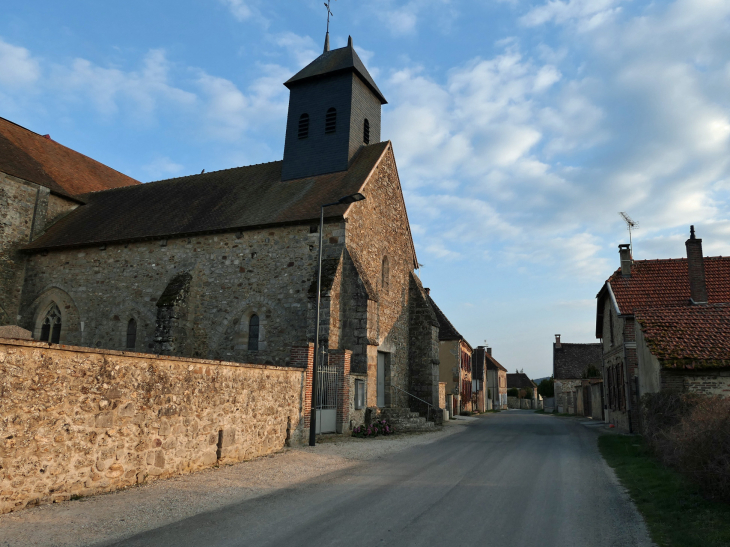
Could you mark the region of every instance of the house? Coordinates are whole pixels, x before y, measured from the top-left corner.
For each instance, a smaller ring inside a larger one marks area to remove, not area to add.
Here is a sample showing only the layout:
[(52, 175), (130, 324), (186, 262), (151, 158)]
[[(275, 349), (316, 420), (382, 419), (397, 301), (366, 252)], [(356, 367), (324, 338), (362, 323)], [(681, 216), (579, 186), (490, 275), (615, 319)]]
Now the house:
[[(7, 120), (0, 124), (0, 191), (13, 228), (2, 233), (1, 324), (16, 324), (32, 332), (36, 340), (105, 349), (285, 366), (289, 364), (292, 346), (317, 339), (327, 352), (352, 351), (350, 378), (358, 402), (337, 426), (337, 430), (363, 421), (366, 408), (408, 407), (417, 398), (438, 406), (438, 319), (415, 272), (418, 264), (391, 141), (381, 141), (381, 106), (387, 102), (350, 42), (346, 47), (325, 52), (286, 82), (290, 95), (283, 160), (142, 184)], [(326, 208), (324, 213), (321, 321), (315, 324), (320, 206), (358, 193), (367, 199)]]
[(687, 259), (633, 260), (628, 244), (619, 245), (620, 267), (606, 282), (597, 295), (596, 335), (601, 340), (603, 355), (603, 381), (607, 420), (623, 431), (638, 432), (641, 426), (640, 399), (643, 394), (667, 389), (702, 392), (708, 388), (711, 392), (724, 393), (730, 382), (729, 368), (724, 360), (723, 340), (725, 305), (730, 304), (730, 257), (703, 257), (702, 244), (691, 226), (690, 237), (685, 243)]
[(492, 349), (484, 346), (479, 346), (472, 352), (472, 386), (473, 398), (476, 402), (476, 411), (481, 412), (491, 409), (491, 402), (488, 396), (488, 375), (487, 356)]
[(590, 416), (601, 420), (603, 407), (602, 386), (602, 348), (600, 343), (585, 344), (561, 342), (561, 335), (556, 334), (556, 339), (553, 345), (553, 371), (555, 404), (559, 413), (576, 414)]
[(520, 407), (523, 408), (532, 408), (536, 409), (538, 406), (538, 400), (537, 385), (523, 372), (519, 372), (515, 373), (506, 373), (507, 383), (507, 389), (517, 389), (520, 393), (520, 397), (524, 401)]
[(488, 409), (500, 410), (508, 408), (507, 402), (507, 369), (503, 366), (494, 358), (491, 347), (487, 347), (485, 356), (487, 371), (487, 396), (489, 400)]
[(439, 328), (438, 332), (439, 364), (440, 382), (446, 382), (446, 393), (453, 395), (453, 413), (458, 414), (463, 411), (475, 411), (477, 406), (473, 398), (472, 375), (472, 356), (473, 350), (471, 346), (452, 324), (430, 296), (430, 290), (426, 289), (430, 303), (438, 320)]

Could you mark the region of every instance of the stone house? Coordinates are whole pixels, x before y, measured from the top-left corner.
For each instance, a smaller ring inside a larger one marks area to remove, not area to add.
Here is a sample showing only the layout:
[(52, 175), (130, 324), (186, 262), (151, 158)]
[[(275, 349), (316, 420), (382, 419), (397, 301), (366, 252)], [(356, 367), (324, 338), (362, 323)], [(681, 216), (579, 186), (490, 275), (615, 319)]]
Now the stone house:
[(499, 410), (508, 408), (507, 393), (507, 369), (498, 362), (494, 357), (492, 353), (492, 348), (486, 348), (487, 380), (487, 395), (490, 400), (492, 409)]
[(475, 411), (482, 412), (488, 410), (490, 406), (487, 391), (488, 382), (487, 375), (487, 353), (491, 349), (484, 346), (479, 346), (472, 352), (472, 397), (476, 404)]
[(529, 401), (527, 408), (531, 408), (536, 409), (538, 405), (538, 400), (537, 385), (523, 372), (519, 372), (515, 373), (507, 373), (507, 389), (517, 389), (520, 393), (520, 398)]
[[(730, 303), (730, 257), (704, 257), (702, 253), (702, 239), (695, 238), (693, 226), (686, 244), (687, 259), (633, 260), (628, 245), (619, 245), (621, 265), (604, 284), (597, 296), (596, 337), (601, 339), (603, 355), (603, 385), (607, 420), (622, 431), (637, 432), (641, 428), (639, 407), (641, 394), (664, 389), (676, 389), (688, 391), (703, 391), (703, 385), (713, 385), (712, 391), (723, 392), (728, 383), (721, 345), (714, 341), (722, 332), (724, 304)], [(673, 328), (690, 328), (696, 338), (690, 343), (690, 335), (681, 334)]]
[[(559, 413), (576, 414), (584, 415), (588, 408), (592, 416), (592, 389), (585, 391), (586, 379), (591, 378), (600, 379), (602, 375), (602, 346), (597, 343), (589, 344), (567, 343), (561, 342), (561, 336), (557, 333), (553, 348), (553, 372), (555, 405)], [(598, 396), (597, 409), (602, 409), (601, 389), (599, 385), (595, 390)]]
[[(89, 347), (245, 363), (288, 366), (292, 346), (318, 338), (326, 351), (352, 351), (350, 377), (354, 398), (337, 429), (363, 421), (366, 407), (377, 410), (403, 403), (393, 393), (409, 393), (438, 405), (438, 321), (415, 271), (418, 264), (391, 141), (380, 139), (381, 108), (386, 101), (349, 41), (347, 47), (325, 52), (286, 82), (290, 95), (283, 160), (141, 184), (95, 162), (96, 174), (107, 186), (80, 185), (46, 216), (56, 221), (45, 230), (16, 229), (15, 250), (22, 240), (22, 256), (2, 278), (2, 294), (18, 285), (15, 300), (3, 304), (5, 324), (16, 323), (33, 332), (35, 339)], [(324, 209), (321, 324), (314, 325), (320, 206), (360, 192), (366, 200)], [(15, 161), (30, 171), (37, 159), (31, 146), (23, 156), (3, 158), (0, 166)], [(25, 224), (34, 205), (24, 196), (9, 199), (10, 210), (25, 211)]]
[(472, 356), (473, 350), (471, 346), (453, 325), (432, 299), (429, 290), (427, 289), (430, 304), (436, 315), (439, 326), (438, 336), (439, 342), (440, 381), (446, 383), (446, 392), (453, 395), (453, 413), (457, 414), (462, 411), (471, 411), (476, 410), (476, 403), (473, 399), (472, 370)]

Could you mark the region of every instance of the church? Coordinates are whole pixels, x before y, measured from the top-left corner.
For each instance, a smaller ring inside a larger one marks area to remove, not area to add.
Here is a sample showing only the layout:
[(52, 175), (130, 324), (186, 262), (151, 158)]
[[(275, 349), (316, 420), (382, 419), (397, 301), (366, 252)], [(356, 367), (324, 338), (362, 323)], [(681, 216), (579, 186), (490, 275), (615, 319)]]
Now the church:
[[(318, 339), (327, 350), (351, 350), (351, 373), (361, 379), (363, 405), (378, 409), (409, 405), (418, 398), (438, 407), (439, 322), (416, 273), (418, 263), (391, 141), (381, 141), (381, 108), (387, 101), (357, 54), (350, 38), (346, 47), (330, 50), (328, 39), (323, 54), (284, 83), (290, 92), (283, 160), (143, 184), (50, 139), (0, 118), (0, 325), (16, 325), (30, 331), (34, 340), (55, 344), (236, 362), (288, 366), (292, 346)], [(315, 325), (320, 207), (356, 193), (366, 196), (363, 201), (327, 207), (324, 212), (320, 325)]]

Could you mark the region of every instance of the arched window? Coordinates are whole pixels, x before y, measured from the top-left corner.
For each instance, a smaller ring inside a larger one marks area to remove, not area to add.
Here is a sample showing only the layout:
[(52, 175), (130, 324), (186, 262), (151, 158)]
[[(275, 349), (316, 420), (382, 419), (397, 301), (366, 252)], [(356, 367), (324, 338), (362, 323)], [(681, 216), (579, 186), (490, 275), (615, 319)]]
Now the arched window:
[(259, 315), (252, 315), (249, 321), (248, 351), (258, 351), (259, 347)]
[(364, 144), (368, 145), (370, 141), (370, 127), (369, 120), (365, 118), (363, 126), (363, 140)]
[(308, 138), (309, 128), (309, 115), (305, 113), (300, 116), (299, 120), (298, 131), (298, 139), (304, 139)]
[(136, 347), (137, 321), (133, 318), (131, 318), (128, 323), (127, 329), (126, 348), (129, 349), (135, 349)]
[(60, 342), (60, 334), (62, 325), (62, 321), (60, 311), (57, 305), (54, 303), (44, 318), (41, 329), (40, 341), (49, 342), (56, 344)]
[(336, 121), (337, 113), (335, 108), (329, 108), (326, 113), (325, 126), (325, 134), (336, 133)]
[(389, 292), (389, 262), (387, 257), (384, 257), (382, 264), (382, 280), (381, 284), (383, 292), (386, 294)]

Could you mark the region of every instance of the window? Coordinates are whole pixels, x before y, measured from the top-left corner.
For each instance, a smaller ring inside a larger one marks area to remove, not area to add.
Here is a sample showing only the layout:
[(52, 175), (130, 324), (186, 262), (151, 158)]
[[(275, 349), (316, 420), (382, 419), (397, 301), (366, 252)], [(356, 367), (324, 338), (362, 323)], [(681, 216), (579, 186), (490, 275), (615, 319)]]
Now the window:
[(609, 312), (609, 316), (610, 336), (610, 347), (614, 347), (614, 328), (613, 319), (613, 315), (610, 310)]
[(329, 108), (326, 113), (325, 126), (325, 134), (336, 133), (336, 118), (337, 114), (335, 108)]
[(252, 315), (249, 321), (248, 351), (258, 351), (259, 347), (259, 315)]
[(370, 127), (369, 120), (365, 118), (364, 122), (363, 133), (363, 140), (364, 144), (368, 145), (370, 141)]
[(40, 341), (49, 342), (56, 344), (60, 342), (60, 334), (62, 325), (62, 321), (60, 311), (57, 305), (54, 303), (44, 318), (41, 329)]
[(132, 350), (136, 348), (136, 342), (137, 324), (135, 319), (131, 318), (128, 323), (127, 329), (126, 348)]
[(364, 380), (356, 379), (355, 382), (355, 397), (354, 406), (355, 410), (363, 409), (365, 406), (365, 384)]
[(384, 257), (382, 264), (382, 277), (381, 286), (384, 293), (388, 295), (389, 289), (389, 262), (387, 257)]
[(309, 115), (305, 113), (300, 116), (299, 120), (298, 129), (298, 139), (304, 139), (308, 138), (309, 128)]

